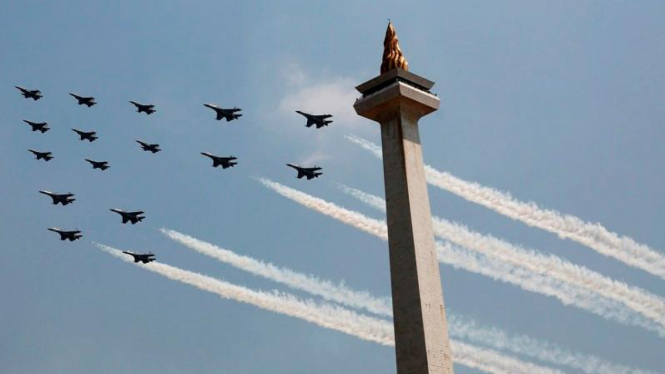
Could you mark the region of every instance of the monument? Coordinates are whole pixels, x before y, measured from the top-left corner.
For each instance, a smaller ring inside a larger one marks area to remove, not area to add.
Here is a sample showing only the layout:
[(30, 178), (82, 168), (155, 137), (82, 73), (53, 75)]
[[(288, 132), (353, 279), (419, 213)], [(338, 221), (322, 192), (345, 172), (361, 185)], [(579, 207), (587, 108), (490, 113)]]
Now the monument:
[(430, 208), (424, 170), (418, 124), (420, 118), (438, 109), (440, 100), (429, 91), (435, 83), (408, 71), (408, 64), (400, 49), (395, 29), (389, 21), (384, 42), (384, 50), (381, 75), (355, 87), (363, 95), (354, 105), (357, 114), (380, 123), (381, 130), (388, 231), (397, 369), (397, 374), (453, 374), (453, 364), (449, 341), (443, 295), (433, 233)]

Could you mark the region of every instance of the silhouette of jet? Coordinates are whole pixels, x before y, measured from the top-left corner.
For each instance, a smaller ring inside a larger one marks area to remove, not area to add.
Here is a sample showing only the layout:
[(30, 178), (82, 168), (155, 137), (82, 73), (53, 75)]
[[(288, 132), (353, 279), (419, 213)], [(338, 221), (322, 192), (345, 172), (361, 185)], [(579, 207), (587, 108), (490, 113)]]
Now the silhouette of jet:
[(68, 93), (72, 96), (77, 99), (78, 103), (78, 105), (86, 105), (87, 107), (91, 107), (97, 104), (95, 101), (94, 97), (88, 97), (80, 96), (76, 94), (72, 93)]
[(62, 241), (68, 240), (72, 241), (72, 242), (81, 238), (82, 238), (81, 231), (79, 230), (74, 230), (70, 231), (64, 230), (57, 228), (48, 228), (49, 231), (51, 231), (55, 232), (59, 234)]
[(49, 161), (54, 158), (51, 152), (41, 152), (30, 149), (28, 149), (29, 151), (35, 155), (37, 160), (44, 159), (45, 161)]
[(44, 133), (46, 132), (50, 129), (47, 123), (46, 122), (38, 123), (26, 120), (22, 120), (32, 127), (32, 131), (41, 131), (39, 132)]
[(137, 107), (137, 112), (139, 113), (143, 112), (149, 115), (155, 112), (154, 105), (146, 105), (138, 103), (133, 101), (128, 101), (132, 104)]
[(309, 168), (301, 167), (296, 165), (290, 164), (286, 165), (297, 170), (298, 171), (297, 178), (300, 179), (306, 176), (308, 180), (310, 180), (314, 178), (318, 178), (319, 176), (323, 174), (323, 173), (317, 171), (321, 170), (323, 169), (317, 166), (316, 166)]
[(307, 118), (306, 127), (310, 127), (315, 124), (317, 129), (328, 125), (334, 121), (326, 119), (332, 117), (332, 114), (314, 115), (310, 114), (300, 111), (295, 111)]
[(233, 161), (238, 159), (237, 158), (233, 156), (225, 157), (216, 156), (206, 152), (202, 152), (201, 154), (212, 159), (213, 163), (212, 166), (215, 167), (222, 166), (224, 170), (225, 169), (237, 165), (237, 162), (233, 162)]
[(59, 194), (48, 191), (46, 191), (40, 190), (39, 192), (52, 198), (54, 206), (55, 205), (60, 204), (64, 206), (65, 206), (72, 203), (76, 200), (72, 197), (75, 195), (71, 193), (63, 194)]
[(133, 257), (135, 263), (141, 262), (144, 264), (146, 264), (150, 262), (155, 261), (155, 255), (150, 252), (146, 254), (139, 254), (126, 251), (121, 251), (124, 253)]
[(84, 159), (92, 165), (93, 169), (98, 169), (105, 170), (109, 168), (108, 161), (95, 161), (88, 159)]
[(142, 221), (145, 217), (140, 215), (144, 214), (144, 212), (142, 211), (128, 212), (118, 209), (109, 209), (113, 212), (120, 214), (122, 217), (122, 223), (125, 224), (129, 222), (133, 224), (135, 224)]
[(80, 137), (80, 141), (89, 140), (87, 141), (92, 142), (98, 139), (98, 138), (95, 131), (86, 132), (76, 129), (72, 129), (72, 131), (76, 132)]
[(144, 142), (140, 140), (136, 140), (137, 143), (139, 143), (144, 151), (149, 151), (153, 153), (153, 154), (158, 152), (162, 150), (159, 148), (159, 144), (149, 144)]
[(228, 122), (239, 118), (243, 115), (235, 113), (238, 112), (242, 110), (242, 109), (236, 107), (232, 108), (225, 109), (213, 104), (203, 104), (204, 106), (214, 110), (216, 113), (216, 120), (221, 120), (223, 117)]
[(22, 95), (27, 99), (31, 98), (36, 101), (43, 97), (40, 90), (29, 90), (25, 88), (18, 86), (14, 86), (19, 90), (20, 90)]

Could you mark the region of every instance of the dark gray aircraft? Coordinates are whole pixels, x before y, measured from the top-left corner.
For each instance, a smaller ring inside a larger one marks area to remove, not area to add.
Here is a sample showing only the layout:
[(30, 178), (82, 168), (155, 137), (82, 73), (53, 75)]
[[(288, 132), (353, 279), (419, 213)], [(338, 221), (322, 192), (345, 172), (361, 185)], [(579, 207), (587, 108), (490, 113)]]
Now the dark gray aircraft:
[(225, 109), (217, 106), (213, 104), (202, 104), (211, 109), (213, 109), (216, 113), (216, 119), (220, 121), (223, 117), (227, 122), (233, 120), (238, 119), (243, 115), (235, 113), (238, 112), (242, 110), (242, 109), (236, 107), (232, 108)]
[(133, 257), (135, 263), (141, 262), (144, 264), (146, 264), (150, 262), (155, 261), (155, 255), (150, 252), (146, 254), (138, 254), (126, 251), (121, 251), (124, 253)]
[(65, 206), (72, 203), (76, 200), (72, 197), (75, 195), (71, 193), (63, 194), (59, 194), (48, 191), (44, 191), (40, 190), (39, 192), (52, 198), (54, 206), (55, 205), (60, 204), (64, 206)]
[(72, 131), (76, 132), (80, 137), (80, 141), (89, 140), (87, 141), (92, 142), (98, 139), (98, 138), (95, 131), (86, 132), (76, 129), (72, 129)]
[(40, 90), (29, 90), (25, 88), (18, 86), (14, 86), (19, 90), (20, 90), (22, 95), (27, 99), (31, 98), (36, 101), (43, 97)]
[(296, 165), (290, 164), (286, 165), (297, 170), (298, 172), (297, 178), (300, 179), (306, 176), (308, 180), (310, 180), (314, 178), (318, 178), (319, 176), (323, 174), (323, 173), (317, 171), (322, 170), (322, 168), (316, 166), (309, 168), (301, 167)]
[(122, 223), (125, 224), (129, 222), (133, 224), (135, 224), (142, 221), (145, 217), (140, 215), (144, 214), (144, 212), (142, 211), (128, 212), (118, 209), (109, 209), (113, 212), (120, 214), (122, 217)]
[(109, 168), (108, 161), (95, 161), (88, 159), (84, 159), (92, 165), (93, 169), (98, 169), (105, 170)]
[(139, 113), (143, 112), (149, 115), (155, 112), (154, 105), (147, 105), (138, 103), (133, 101), (128, 101), (132, 104), (137, 107), (137, 112)]
[(77, 99), (79, 105), (86, 105), (87, 107), (91, 107), (97, 104), (95, 101), (94, 97), (85, 97), (72, 93), (68, 93), (72, 96)]
[(144, 151), (149, 151), (153, 153), (153, 154), (158, 152), (162, 150), (159, 148), (159, 144), (149, 144), (139, 140), (136, 140), (137, 143), (139, 143)]
[(30, 149), (28, 149), (29, 151), (35, 155), (37, 160), (44, 159), (45, 161), (49, 161), (54, 158), (51, 152), (41, 152)]
[(306, 127), (310, 127), (315, 124), (317, 129), (328, 125), (334, 121), (326, 119), (332, 117), (332, 114), (314, 115), (310, 114), (300, 111), (295, 111), (307, 118)]
[(79, 239), (82, 238), (81, 232), (80, 230), (76, 230), (68, 231), (57, 228), (48, 228), (49, 231), (52, 231), (57, 233), (60, 234), (61, 239), (62, 241), (67, 240), (74, 241)]
[(225, 169), (237, 165), (237, 162), (233, 162), (233, 161), (238, 159), (237, 158), (233, 156), (225, 157), (216, 156), (206, 152), (202, 152), (201, 154), (208, 157), (213, 160), (213, 165), (211, 166), (215, 167), (222, 166), (224, 170)]
[(33, 132), (36, 131), (41, 131), (39, 132), (44, 133), (46, 132), (50, 129), (47, 123), (46, 122), (38, 123), (26, 120), (22, 120), (31, 126)]

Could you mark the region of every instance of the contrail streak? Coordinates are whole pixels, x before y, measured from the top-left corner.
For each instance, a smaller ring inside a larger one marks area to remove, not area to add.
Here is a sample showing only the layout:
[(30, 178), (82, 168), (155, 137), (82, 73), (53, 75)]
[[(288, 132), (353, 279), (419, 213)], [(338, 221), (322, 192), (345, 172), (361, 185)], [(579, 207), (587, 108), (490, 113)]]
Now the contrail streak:
[[(436, 247), (438, 260), (443, 263), (472, 272), (484, 275), (496, 280), (516, 285), (521, 288), (533, 292), (555, 297), (566, 305), (574, 305), (598, 315), (624, 324), (640, 326), (646, 329), (657, 332), (661, 337), (665, 337), (665, 328), (637, 315), (622, 304), (607, 299), (589, 290), (556, 280), (541, 274), (536, 274), (521, 267), (516, 267), (501, 261), (460, 249), (448, 243), (437, 242)], [(285, 186), (264, 178), (258, 178), (259, 182), (276, 192), (302, 205), (383, 239), (387, 241), (387, 230), (385, 222), (366, 217), (360, 213), (343, 208), (331, 203)]]
[[(308, 300), (301, 300), (291, 294), (276, 292), (269, 293), (250, 289), (186, 270), (164, 264), (154, 262), (146, 265), (140, 264), (135, 265), (173, 280), (187, 284), (222, 297), (256, 306), (263, 309), (302, 319), (319, 326), (338, 331), (369, 341), (388, 346), (394, 346), (393, 326), (387, 321), (358, 314), (350, 310), (340, 307)], [(521, 361), (494, 351), (459, 342), (452, 341), (453, 358), (456, 363), (495, 374), (527, 374), (536, 373), (557, 374), (561, 371)], [(119, 250), (100, 244), (95, 244), (100, 249), (127, 262), (133, 262)]]
[[(523, 202), (515, 199), (510, 194), (458, 178), (449, 173), (439, 171), (425, 164), (425, 171), (427, 182), (432, 185), (457, 195), (467, 200), (486, 207), (512, 219), (520, 221), (530, 226), (539, 228), (556, 234), (561, 238), (570, 239), (586, 246), (602, 254), (616, 259), (628, 265), (641, 269), (659, 277), (665, 280), (665, 256), (657, 251), (626, 236), (621, 236), (608, 230), (598, 223), (592, 223), (586, 222), (575, 216), (562, 214), (554, 210), (541, 208), (535, 202)], [(375, 144), (357, 136), (347, 135), (347, 139), (369, 151), (378, 158), (382, 157), (381, 148)]]
[[(522, 267), (534, 273), (553, 278), (599, 294), (600, 296), (618, 301), (634, 311), (658, 323), (665, 328), (665, 301), (659, 297), (646, 291), (606, 277), (585, 267), (571, 263), (553, 255), (544, 255), (532, 250), (516, 246), (500, 239), (474, 232), (462, 225), (434, 216), (433, 221), (433, 227), (435, 235), (461, 246), (478, 252), (501, 261)], [(386, 211), (384, 199), (344, 185), (339, 185), (344, 192), (356, 198), (362, 202), (383, 212)]]
[[(378, 298), (365, 291), (356, 291), (342, 284), (338, 284), (309, 275), (281, 267), (245, 256), (241, 256), (231, 251), (178, 232), (162, 228), (161, 232), (170, 238), (198, 252), (216, 259), (240, 269), (286, 285), (294, 289), (302, 290), (311, 294), (321, 296), (325, 299), (356, 308), (362, 308), (392, 318), (391, 301), (388, 297)], [(570, 352), (553, 344), (539, 341), (527, 336), (511, 336), (502, 330), (480, 326), (471, 319), (453, 314), (448, 314), (449, 332), (452, 338), (465, 340), (493, 348), (527, 356), (553, 364), (565, 365), (588, 374), (652, 374), (647, 372), (611, 363), (597, 357)]]
[(456, 315), (449, 315), (448, 320), (451, 336), (458, 339), (462, 339), (479, 344), (488, 345), (493, 348), (531, 357), (548, 363), (568, 366), (587, 374), (656, 374), (651, 372), (612, 363), (596, 356), (571, 352), (554, 344), (537, 340), (527, 336), (511, 336), (504, 331), (494, 328), (481, 327), (473, 320)]
[(392, 316), (392, 311), (390, 298), (377, 298), (364, 291), (363, 292), (352, 290), (342, 284), (338, 284), (309, 275), (296, 272), (292, 270), (246, 256), (239, 255), (234, 252), (197, 239), (175, 231), (162, 228), (161, 232), (171, 239), (176, 241), (195, 251), (248, 272), (286, 285), (292, 288), (304, 291), (314, 295), (320, 296), (329, 301), (333, 301), (350, 307), (365, 309), (373, 313), (385, 316)]

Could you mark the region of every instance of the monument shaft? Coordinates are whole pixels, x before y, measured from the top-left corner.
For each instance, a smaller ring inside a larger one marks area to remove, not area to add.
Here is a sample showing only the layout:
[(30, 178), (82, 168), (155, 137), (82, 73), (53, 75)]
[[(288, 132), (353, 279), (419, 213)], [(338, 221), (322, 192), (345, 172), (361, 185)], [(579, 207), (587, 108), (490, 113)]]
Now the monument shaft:
[(441, 282), (434, 240), (431, 215), (424, 170), (418, 126), (419, 118), (437, 109), (440, 100), (427, 91), (434, 83), (400, 69), (395, 69), (357, 87), (365, 95), (354, 104), (357, 114), (379, 122), (381, 126), (387, 218), (389, 239), (391, 276), (397, 367), (397, 374), (453, 374), (453, 363), (449, 342)]

